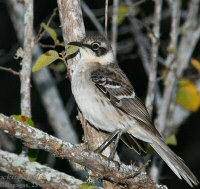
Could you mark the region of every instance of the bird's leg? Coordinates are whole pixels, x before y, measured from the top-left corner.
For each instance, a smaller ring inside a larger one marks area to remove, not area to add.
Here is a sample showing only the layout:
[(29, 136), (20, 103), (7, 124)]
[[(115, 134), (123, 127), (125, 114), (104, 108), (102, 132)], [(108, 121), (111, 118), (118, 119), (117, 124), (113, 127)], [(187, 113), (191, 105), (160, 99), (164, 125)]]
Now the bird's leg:
[(118, 129), (119, 131), (116, 138), (114, 142), (114, 145), (112, 149), (111, 148), (111, 152), (110, 155), (108, 159), (111, 160), (115, 159), (114, 158), (114, 154), (115, 155), (118, 144), (122, 134), (122, 130), (120, 129)]
[(97, 153), (102, 153), (105, 149), (106, 148), (109, 146), (116, 136), (118, 136), (118, 135), (121, 131), (122, 130), (118, 129), (112, 133), (103, 143), (103, 144), (94, 151)]

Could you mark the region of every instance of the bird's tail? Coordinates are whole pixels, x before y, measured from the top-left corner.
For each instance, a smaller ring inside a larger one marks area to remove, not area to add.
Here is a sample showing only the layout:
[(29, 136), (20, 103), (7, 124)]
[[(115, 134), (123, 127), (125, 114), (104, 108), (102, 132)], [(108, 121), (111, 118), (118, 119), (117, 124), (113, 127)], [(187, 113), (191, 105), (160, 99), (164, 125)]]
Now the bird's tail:
[(157, 140), (152, 143), (151, 144), (151, 145), (155, 150), (161, 157), (171, 169), (181, 180), (183, 178), (192, 188), (194, 185), (198, 185), (198, 183), (199, 183), (197, 179), (187, 166), (185, 164), (182, 159), (173, 152), (162, 140), (158, 138)]

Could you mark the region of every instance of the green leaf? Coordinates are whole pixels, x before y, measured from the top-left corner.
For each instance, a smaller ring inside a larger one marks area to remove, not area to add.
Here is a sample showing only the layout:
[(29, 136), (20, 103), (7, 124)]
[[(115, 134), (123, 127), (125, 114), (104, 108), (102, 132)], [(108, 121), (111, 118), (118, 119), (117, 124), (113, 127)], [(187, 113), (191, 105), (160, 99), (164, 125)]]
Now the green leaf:
[(61, 42), (56, 45), (60, 46), (65, 47), (65, 45), (64, 41)]
[(73, 54), (77, 52), (79, 49), (79, 47), (73, 45), (69, 45), (67, 49), (67, 52), (65, 56), (68, 57), (68, 56)]
[(21, 115), (12, 115), (10, 116), (21, 122), (31, 126), (34, 127), (34, 123), (32, 119), (29, 117)]
[(39, 154), (39, 150), (37, 149), (30, 149), (29, 147), (28, 151), (28, 155), (29, 161), (33, 162), (37, 160)]
[(45, 30), (45, 31), (49, 32), (48, 33), (54, 41), (55, 46), (56, 45), (60, 44), (60, 42), (57, 37), (58, 37), (56, 31), (52, 28), (48, 26), (44, 23), (41, 24), (41, 25)]
[(81, 189), (95, 189), (98, 188), (94, 185), (88, 182), (83, 182)]
[(60, 59), (58, 52), (54, 50), (50, 50), (40, 56), (39, 58), (36, 62), (32, 69), (33, 72), (39, 71), (41, 69), (49, 65), (55, 61), (55, 60)]
[(198, 110), (200, 106), (200, 94), (196, 85), (191, 81), (187, 79), (181, 79), (179, 84), (176, 98), (176, 102), (184, 108), (190, 111), (194, 111), (192, 112), (198, 111)]
[(176, 51), (176, 49), (171, 47), (170, 47), (168, 48), (167, 49), (168, 53), (175, 53)]
[(176, 146), (177, 144), (177, 140), (175, 135), (174, 134), (170, 136), (166, 139), (166, 144), (171, 145), (172, 145)]
[(123, 23), (123, 22), (130, 10), (130, 6), (128, 5), (121, 5), (119, 6), (118, 15), (118, 23), (119, 25)]

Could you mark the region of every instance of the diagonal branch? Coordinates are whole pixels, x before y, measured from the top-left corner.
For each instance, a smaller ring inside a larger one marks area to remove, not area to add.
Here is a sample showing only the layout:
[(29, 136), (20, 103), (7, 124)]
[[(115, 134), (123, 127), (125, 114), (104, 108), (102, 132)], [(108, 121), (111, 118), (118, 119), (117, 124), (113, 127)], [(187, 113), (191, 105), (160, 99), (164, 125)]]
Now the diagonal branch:
[(99, 33), (103, 35), (104, 34), (104, 30), (101, 24), (97, 18), (96, 17), (94, 13), (85, 2), (86, 1), (81, 1), (81, 5), (83, 9), (84, 12), (92, 22), (97, 29)]
[(27, 157), (23, 157), (18, 155), (1, 150), (0, 151), (0, 170), (5, 172), (11, 174), (15, 175), (20, 178), (31, 182), (37, 184), (33, 186), (39, 185), (44, 188), (55, 188), (59, 189), (68, 188), (74, 188), (81, 189), (82, 187), (83, 182), (82, 181), (58, 171), (55, 170), (44, 165), (42, 165), (36, 162), (30, 162)]
[[(107, 161), (101, 156), (92, 152), (87, 151), (83, 149), (83, 147), (70, 144), (50, 135), (30, 126), (24, 124), (12, 118), (6, 116), (0, 113), (0, 129), (9, 134), (24, 141), (25, 145), (29, 147), (41, 149), (50, 152), (59, 157), (68, 159), (85, 166), (92, 170), (98, 177), (118, 183), (125, 184), (130, 186), (134, 189), (135, 188), (142, 188), (149, 189), (156, 188), (154, 183), (149, 179), (147, 175), (141, 172), (139, 175), (137, 171), (138, 169), (131, 166), (127, 166), (123, 164), (120, 164), (120, 168), (117, 163)], [(136, 176), (132, 178), (126, 177), (131, 173)]]

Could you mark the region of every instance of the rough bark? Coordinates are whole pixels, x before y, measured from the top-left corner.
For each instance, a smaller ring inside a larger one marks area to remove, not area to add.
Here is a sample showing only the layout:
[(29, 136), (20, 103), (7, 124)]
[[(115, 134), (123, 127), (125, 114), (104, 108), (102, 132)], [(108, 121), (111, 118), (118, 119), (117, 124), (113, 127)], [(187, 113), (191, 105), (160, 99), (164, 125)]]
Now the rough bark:
[(133, 189), (139, 188), (150, 189), (156, 188), (155, 184), (149, 178), (145, 173), (138, 171), (138, 169), (132, 166), (127, 166), (123, 164), (119, 164), (115, 162), (107, 161), (104, 157), (94, 153), (90, 151), (85, 150), (83, 146), (80, 145), (78, 146), (70, 144), (50, 135), (30, 126), (24, 124), (12, 118), (6, 116), (0, 113), (0, 129), (9, 134), (24, 141), (24, 143), (27, 147), (32, 148), (42, 149), (62, 158), (66, 158), (87, 167), (93, 172), (100, 178), (111, 181), (115, 183), (118, 183)]
[[(44, 188), (60, 189), (67, 188), (72, 188), (81, 189), (82, 187), (83, 182), (73, 177), (60, 172), (48, 167), (44, 165), (42, 165), (36, 162), (30, 162), (28, 158), (27, 157), (23, 157), (15, 154), (0, 150), (0, 170), (16, 176), (19, 179), (24, 179), (31, 182), (32, 183), (34, 183), (33, 186), (27, 186), (27, 188), (30, 187), (37, 187), (38, 185)], [(20, 184), (24, 186), (23, 188), (25, 188), (27, 184)], [(13, 186), (17, 186), (14, 183)]]

